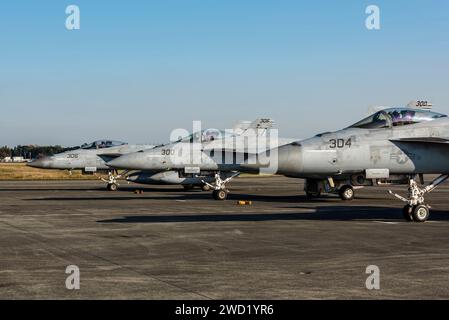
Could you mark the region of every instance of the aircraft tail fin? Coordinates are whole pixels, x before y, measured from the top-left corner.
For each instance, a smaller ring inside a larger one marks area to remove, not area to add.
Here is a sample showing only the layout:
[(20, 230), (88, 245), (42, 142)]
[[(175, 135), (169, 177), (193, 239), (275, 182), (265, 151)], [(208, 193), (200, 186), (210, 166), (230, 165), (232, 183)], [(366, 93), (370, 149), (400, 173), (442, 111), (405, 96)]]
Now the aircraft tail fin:
[(247, 130), (251, 123), (251, 121), (240, 120), (235, 124), (233, 128), (235, 133), (239, 134), (239, 135), (245, 131), (246, 130)]
[[(423, 109), (428, 110), (432, 109), (433, 105), (430, 101), (424, 100), (411, 100), (407, 105), (408, 108)], [(367, 115), (370, 115), (382, 110), (389, 108), (391, 108), (391, 106), (369, 106), (367, 111)]]
[(411, 108), (424, 109), (432, 109), (433, 104), (430, 102), (426, 100), (421, 100), (417, 101), (413, 100), (406, 105)]
[(272, 128), (274, 124), (274, 120), (273, 120), (269, 118), (259, 118), (251, 122), (249, 121), (239, 121), (234, 127), (235, 132), (239, 135), (265, 135), (268, 129)]

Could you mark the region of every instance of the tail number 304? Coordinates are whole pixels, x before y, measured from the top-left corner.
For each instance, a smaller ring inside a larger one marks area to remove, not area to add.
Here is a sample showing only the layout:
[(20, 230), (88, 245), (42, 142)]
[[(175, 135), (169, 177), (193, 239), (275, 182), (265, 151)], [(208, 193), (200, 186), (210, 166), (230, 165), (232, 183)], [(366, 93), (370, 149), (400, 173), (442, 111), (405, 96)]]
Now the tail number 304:
[(330, 139), (329, 142), (329, 148), (333, 149), (336, 148), (342, 148), (346, 147), (350, 148), (352, 143), (351, 140), (351, 138), (350, 138), (346, 140), (344, 139)]

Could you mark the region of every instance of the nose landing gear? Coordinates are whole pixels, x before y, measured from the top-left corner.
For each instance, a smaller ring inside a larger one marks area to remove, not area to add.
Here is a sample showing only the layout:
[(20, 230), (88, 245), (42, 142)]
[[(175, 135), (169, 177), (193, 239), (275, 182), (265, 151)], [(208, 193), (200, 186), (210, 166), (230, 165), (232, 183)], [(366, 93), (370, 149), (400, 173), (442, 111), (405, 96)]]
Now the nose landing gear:
[(221, 190), (214, 190), (212, 194), (214, 199), (217, 200), (225, 200), (227, 198), (228, 192), (228, 191), (224, 189), (219, 189)]
[(430, 206), (427, 204), (425, 204), (424, 195), (432, 191), (439, 185), (445, 181), (449, 178), (449, 174), (442, 174), (425, 187), (424, 188), (420, 188), (414, 178), (410, 176), (409, 180), (408, 197), (404, 197), (389, 190), (390, 195), (391, 194), (400, 200), (406, 202), (406, 204), (403, 209), (404, 218), (408, 221), (423, 222), (427, 221), (430, 215)]
[(108, 183), (107, 186), (107, 190), (110, 191), (117, 191), (118, 189), (118, 184), (116, 183)]
[(124, 176), (125, 175), (130, 171), (126, 170), (120, 174), (118, 172), (114, 171), (109, 171), (108, 174), (108, 178), (106, 179), (102, 177), (99, 177), (101, 180), (107, 183), (106, 189), (109, 191), (117, 191), (119, 186), (119, 184), (117, 180)]
[(231, 176), (225, 179), (221, 179), (220, 173), (216, 173), (215, 176), (215, 180), (214, 184), (211, 184), (203, 180), (202, 182), (213, 190), (212, 195), (212, 197), (216, 200), (224, 200), (226, 199), (229, 192), (226, 188), (226, 183), (227, 183), (235, 177), (239, 175), (240, 173), (239, 171)]

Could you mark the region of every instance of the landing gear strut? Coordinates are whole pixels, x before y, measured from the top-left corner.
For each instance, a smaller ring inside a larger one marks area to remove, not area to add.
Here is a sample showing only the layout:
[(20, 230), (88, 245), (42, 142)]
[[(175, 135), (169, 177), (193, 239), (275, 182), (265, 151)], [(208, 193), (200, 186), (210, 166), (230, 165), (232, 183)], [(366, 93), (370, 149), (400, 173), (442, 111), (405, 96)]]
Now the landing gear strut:
[(224, 200), (226, 199), (229, 192), (226, 188), (226, 183), (227, 183), (235, 177), (239, 175), (241, 173), (239, 172), (238, 172), (233, 175), (225, 179), (221, 179), (220, 173), (216, 173), (215, 176), (215, 180), (214, 184), (211, 184), (203, 180), (202, 182), (213, 190), (212, 195), (215, 200)]
[[(114, 171), (109, 171), (108, 173), (108, 177), (107, 179), (100, 177), (101, 180), (107, 183), (107, 185), (106, 189), (109, 191), (117, 191), (118, 189), (119, 183), (116, 181), (119, 179), (123, 176), (127, 174), (130, 171), (126, 170), (120, 174), (119, 175), (118, 172)], [(115, 173), (117, 173), (118, 174), (114, 174)]]
[(409, 181), (408, 198), (406, 198), (389, 190), (389, 193), (406, 203), (403, 209), (403, 215), (407, 221), (424, 222), (429, 218), (430, 212), (430, 205), (425, 204), (424, 195), (434, 190), (437, 186), (445, 181), (449, 178), (449, 174), (442, 174), (425, 187), (424, 188), (420, 188), (414, 178), (410, 176)]

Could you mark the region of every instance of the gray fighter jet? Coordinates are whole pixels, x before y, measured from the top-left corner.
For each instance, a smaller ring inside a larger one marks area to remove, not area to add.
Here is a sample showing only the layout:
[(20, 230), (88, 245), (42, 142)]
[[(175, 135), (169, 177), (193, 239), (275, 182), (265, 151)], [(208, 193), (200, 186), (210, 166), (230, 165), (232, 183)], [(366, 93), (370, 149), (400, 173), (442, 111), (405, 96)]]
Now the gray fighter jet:
[[(403, 210), (404, 216), (408, 221), (424, 222), (429, 218), (429, 207), (425, 202), (424, 196), (433, 190), (449, 177), (449, 119), (446, 115), (418, 108), (398, 107), (381, 110), (354, 124), (339, 131), (322, 133), (308, 139), (294, 142), (269, 151), (276, 154), (277, 172), (286, 176), (306, 179), (305, 190), (309, 196), (317, 196), (322, 192), (337, 192), (343, 200), (351, 200), (354, 195), (354, 188), (391, 183), (408, 183), (408, 195), (404, 197), (389, 191), (393, 195), (406, 203)], [(439, 174), (439, 176), (427, 186), (420, 186), (417, 181), (424, 185), (423, 174)], [(264, 167), (259, 164), (242, 165), (250, 169)]]
[(77, 148), (48, 157), (37, 159), (27, 164), (29, 166), (38, 168), (49, 169), (74, 170), (81, 170), (85, 173), (95, 174), (99, 172), (108, 172), (108, 179), (100, 178), (107, 183), (107, 189), (111, 191), (117, 190), (119, 184), (117, 180), (123, 176), (126, 172), (120, 174), (108, 166), (106, 162), (125, 154), (155, 147), (152, 145), (132, 145), (118, 141), (107, 140), (105, 139), (82, 145), (81, 147)]
[(213, 197), (218, 200), (226, 199), (228, 192), (226, 184), (240, 174), (241, 165), (251, 156), (283, 144), (290, 143), (296, 139), (283, 139), (277, 137), (277, 131), (271, 128), (273, 122), (269, 119), (258, 119), (255, 123), (241, 132), (229, 131), (213, 131), (207, 130), (197, 132), (178, 141), (141, 152), (130, 153), (114, 159), (107, 163), (111, 168), (147, 171), (175, 171), (182, 175), (200, 179), (204, 186), (203, 190), (208, 188), (213, 190)]

